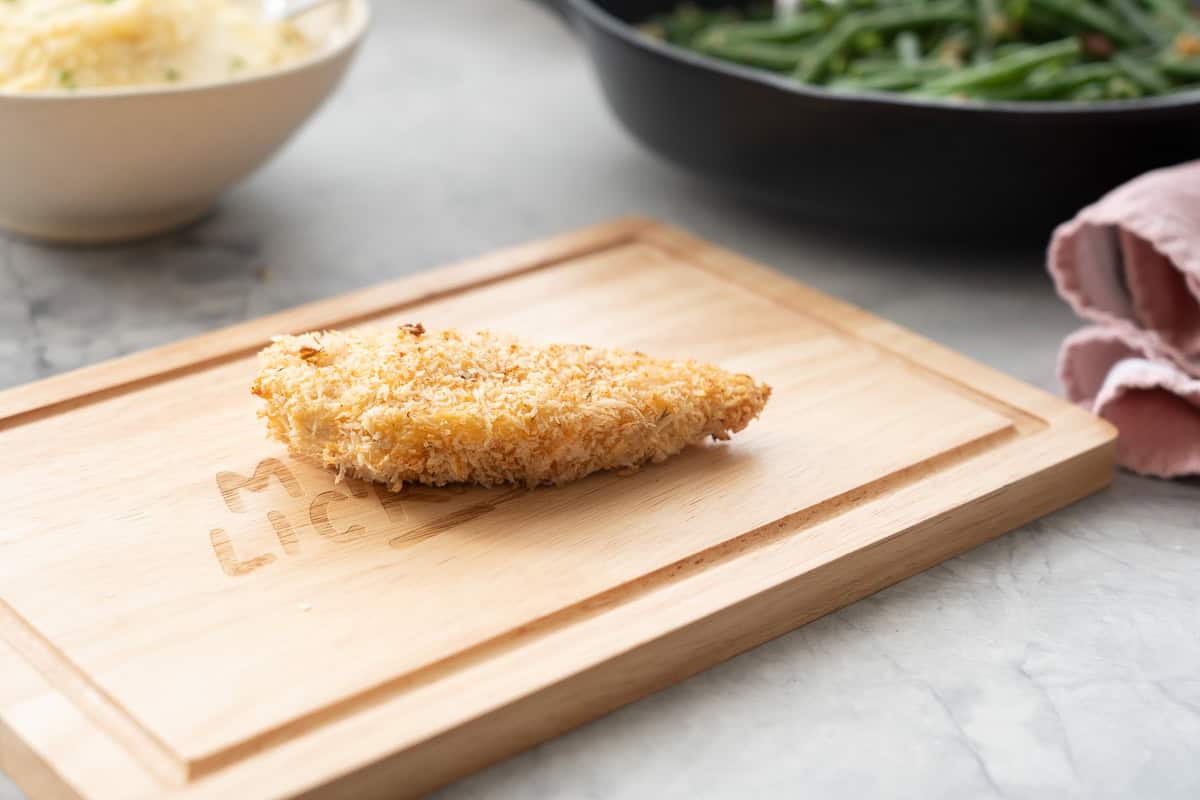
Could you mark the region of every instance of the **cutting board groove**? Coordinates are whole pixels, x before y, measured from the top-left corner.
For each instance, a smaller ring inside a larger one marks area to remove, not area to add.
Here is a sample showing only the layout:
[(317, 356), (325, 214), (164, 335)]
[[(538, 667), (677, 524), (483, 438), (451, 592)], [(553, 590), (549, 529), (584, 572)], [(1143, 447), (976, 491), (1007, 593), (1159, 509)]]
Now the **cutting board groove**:
[(475, 260), (384, 286), (373, 287), (247, 322), (180, 342), (70, 372), (0, 394), (0, 430), (56, 414), (155, 382), (199, 372), (236, 358), (247, 356), (262, 348), (265, 335), (352, 326), (418, 305), (540, 270), (635, 240), (639, 230), (649, 223), (636, 219), (601, 225), (572, 239), (526, 246)]
[[(1111, 479), (1114, 431), (1083, 411), (730, 253), (650, 220), (622, 220), (305, 307), (0, 394), (0, 447), (30, 453), (2, 492), (10, 516), (0, 532), (0, 757), (18, 780), (54, 795), (98, 798), (269, 796), (395, 796), (419, 793), (688, 675), (1094, 491)], [(603, 474), (558, 489), (407, 488), (397, 495), (359, 481), (335, 483), (328, 472), (265, 441), (248, 388), (254, 353), (274, 333), (410, 321), (433, 327), (498, 327), (538, 340), (581, 341), (712, 360), (766, 379), (777, 388), (764, 416), (727, 445), (701, 447), (630, 476)]]

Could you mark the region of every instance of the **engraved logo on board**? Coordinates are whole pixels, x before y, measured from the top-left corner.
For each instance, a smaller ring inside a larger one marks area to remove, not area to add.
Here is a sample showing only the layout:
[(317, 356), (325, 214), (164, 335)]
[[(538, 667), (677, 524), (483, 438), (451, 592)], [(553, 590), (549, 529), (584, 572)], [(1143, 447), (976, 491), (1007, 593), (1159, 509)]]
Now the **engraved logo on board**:
[[(219, 471), (215, 477), (216, 486), (227, 509), (236, 514), (248, 513), (242, 492), (263, 492), (274, 482), (283, 487), (291, 498), (301, 498), (306, 495), (293, 471), (279, 459), (269, 458), (259, 461), (250, 477), (231, 471)], [(340, 530), (330, 519), (330, 506), (351, 499), (341, 491), (327, 490), (316, 495), (308, 504), (308, 521), (319, 535), (333, 542), (348, 542), (357, 540), (367, 535), (366, 527), (357, 523)], [(212, 549), (223, 571), (229, 576), (239, 576), (251, 573), (276, 561), (276, 554), (269, 552), (244, 559), (237, 558), (230, 536), (224, 528), (212, 528), (209, 534)], [(301, 548), (296, 532), (282, 511), (271, 510), (265, 515), (285, 556), (298, 554)], [(349, 478), (344, 484), (354, 497), (365, 498), (370, 494), (367, 484)], [(387, 512), (387, 504), (381, 499), (382, 506)]]
[[(359, 522), (340, 527), (331, 518), (338, 507), (354, 498), (362, 500), (373, 494), (391, 523), (408, 521), (403, 506), (406, 502), (441, 504), (467, 492), (463, 486), (453, 486), (437, 489), (422, 487), (407, 487), (399, 493), (390, 492), (384, 486), (346, 477), (338, 486), (349, 491), (350, 495), (338, 490), (325, 488), (310, 499), (305, 520), (311, 528), (326, 541), (341, 544), (359, 541), (368, 536), (368, 528)], [(272, 485), (282, 487), (290, 498), (305, 498), (307, 494), (291, 468), (278, 458), (267, 458), (257, 463), (250, 477), (235, 471), (220, 471), (215, 474), (216, 487), (227, 510), (238, 515), (249, 513), (243, 496), (245, 492), (262, 492)], [(401, 531), (388, 540), (389, 547), (405, 547), (484, 515), (525, 493), (524, 489), (511, 489)], [(210, 545), (220, 567), (227, 576), (236, 577), (252, 573), (277, 562), (277, 553), (267, 552), (239, 559), (230, 536), (225, 528), (212, 528), (209, 533)], [(302, 548), (297, 532), (284, 513), (269, 509), (265, 517), (285, 557), (298, 555)]]

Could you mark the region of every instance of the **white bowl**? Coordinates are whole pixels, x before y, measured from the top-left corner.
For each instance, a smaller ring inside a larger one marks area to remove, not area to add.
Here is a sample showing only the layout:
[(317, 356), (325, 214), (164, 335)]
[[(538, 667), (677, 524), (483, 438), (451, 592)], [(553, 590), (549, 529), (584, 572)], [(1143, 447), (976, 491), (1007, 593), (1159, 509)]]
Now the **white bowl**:
[(204, 215), (221, 193), (265, 163), (316, 110), (339, 82), (366, 30), (370, 12), (366, 0), (347, 0), (314, 13), (331, 15), (320, 21), (328, 38), (316, 55), (284, 68), (221, 83), (70, 92), (0, 93), (0, 228), (35, 238), (82, 244), (128, 240), (166, 231)]

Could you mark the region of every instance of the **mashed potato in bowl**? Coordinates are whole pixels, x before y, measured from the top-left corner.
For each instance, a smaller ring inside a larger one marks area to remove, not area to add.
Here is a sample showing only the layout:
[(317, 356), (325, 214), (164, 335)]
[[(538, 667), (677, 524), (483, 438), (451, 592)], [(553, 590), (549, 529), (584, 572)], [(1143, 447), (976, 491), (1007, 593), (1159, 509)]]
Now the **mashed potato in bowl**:
[(292, 22), (303, 38), (238, 13), (227, 0), (0, 0), (0, 228), (34, 238), (82, 244), (131, 240), (170, 230), (202, 217), (225, 191), (263, 165), (301, 128), (339, 85), (370, 25), (370, 0), (337, 0), (300, 15)]
[(302, 60), (315, 52), (319, 43), (295, 23), (263, 21), (257, 14), (257, 5), (240, 0), (0, 0), (0, 91), (19, 93), (219, 82), (269, 70)]

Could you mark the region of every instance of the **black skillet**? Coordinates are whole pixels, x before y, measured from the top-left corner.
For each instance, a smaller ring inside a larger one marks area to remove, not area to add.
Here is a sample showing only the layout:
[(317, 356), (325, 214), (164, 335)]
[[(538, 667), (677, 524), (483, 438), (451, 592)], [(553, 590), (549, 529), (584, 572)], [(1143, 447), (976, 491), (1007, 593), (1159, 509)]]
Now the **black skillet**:
[[(773, 74), (702, 56), (641, 35), (633, 25), (676, 4), (676, 0), (549, 0), (583, 39), (609, 104), (626, 128), (651, 150), (684, 167), (809, 218), (857, 226), (956, 235), (1043, 234), (1106, 191), (1143, 171), (1200, 156), (1200, 93), (1096, 104), (1029, 103), (952, 104), (881, 94), (851, 96), (805, 86)], [(730, 0), (718, 0), (701, 5), (731, 5)]]

